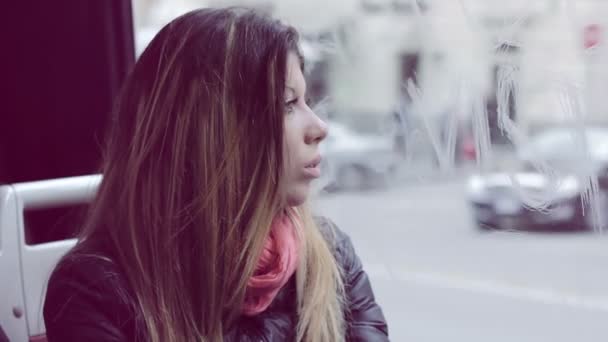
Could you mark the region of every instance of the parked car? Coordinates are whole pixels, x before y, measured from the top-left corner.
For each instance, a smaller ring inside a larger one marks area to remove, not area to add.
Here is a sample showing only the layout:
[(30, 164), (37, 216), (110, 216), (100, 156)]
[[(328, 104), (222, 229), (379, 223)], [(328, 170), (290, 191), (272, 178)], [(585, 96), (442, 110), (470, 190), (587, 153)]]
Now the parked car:
[(322, 168), (323, 172), (322, 179), (324, 179), (328, 190), (361, 190), (380, 184), (395, 171), (401, 158), (395, 148), (394, 137), (359, 133), (340, 123), (330, 121), (328, 137), (321, 143), (321, 152), (323, 156)]
[[(480, 228), (520, 229), (527, 228), (581, 228), (590, 229), (600, 226), (605, 226), (608, 221), (607, 173), (608, 167), (608, 128), (598, 127), (585, 127), (583, 136), (587, 146), (589, 159), (585, 159), (585, 150), (583, 145), (577, 144), (576, 131), (567, 127), (555, 127), (542, 130), (533, 136), (527, 145), (520, 148), (516, 156), (517, 166), (514, 172), (500, 171), (471, 176), (468, 183), (467, 194), (475, 221)], [(600, 209), (597, 216), (591, 209), (589, 200), (583, 200), (584, 185), (582, 176), (577, 176), (585, 164), (590, 167), (591, 177), (597, 177), (599, 184), (599, 194), (596, 199)], [(540, 195), (537, 200), (543, 200), (546, 205), (541, 210), (525, 203), (523, 198), (527, 194)], [(553, 170), (554, 174), (539, 171), (533, 161), (543, 161)], [(513, 180), (517, 181), (518, 187), (514, 184)]]

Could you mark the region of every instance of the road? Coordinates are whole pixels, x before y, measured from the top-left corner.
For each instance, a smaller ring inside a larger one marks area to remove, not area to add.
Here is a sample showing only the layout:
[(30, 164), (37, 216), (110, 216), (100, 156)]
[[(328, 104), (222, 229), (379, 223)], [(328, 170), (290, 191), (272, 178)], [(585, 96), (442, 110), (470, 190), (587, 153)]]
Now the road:
[(370, 277), (378, 300), (387, 316), (392, 341), (541, 342), (608, 341), (608, 236), (595, 233), (481, 232), (474, 227), (464, 197), (464, 181), (453, 178), (449, 180), (417, 182), (392, 186), (385, 190), (360, 193), (340, 193), (320, 195), (315, 201), (316, 211), (331, 218), (350, 235)]

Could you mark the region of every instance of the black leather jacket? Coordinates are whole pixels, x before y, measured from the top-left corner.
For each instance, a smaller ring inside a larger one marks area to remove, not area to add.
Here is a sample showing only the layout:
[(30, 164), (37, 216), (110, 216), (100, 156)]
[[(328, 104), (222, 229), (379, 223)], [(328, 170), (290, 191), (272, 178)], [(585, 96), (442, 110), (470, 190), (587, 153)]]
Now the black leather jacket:
[[(117, 271), (117, 267), (110, 259), (81, 256), (77, 258), (65, 258), (54, 271), (49, 281), (44, 308), (44, 316), (48, 342), (92, 341), (144, 341), (141, 322), (128, 303), (132, 301), (125, 278)], [(383, 313), (377, 304), (368, 278), (348, 236), (337, 228), (329, 220), (318, 218), (318, 223), (321, 230), (327, 238), (331, 230), (335, 231), (332, 244), (336, 258), (343, 268), (347, 307), (345, 314), (347, 325), (347, 341), (388, 341), (388, 329)], [(261, 314), (253, 317), (242, 317), (224, 337), (224, 341), (293, 341), (296, 328), (295, 283), (293, 277), (277, 296), (269, 308)]]

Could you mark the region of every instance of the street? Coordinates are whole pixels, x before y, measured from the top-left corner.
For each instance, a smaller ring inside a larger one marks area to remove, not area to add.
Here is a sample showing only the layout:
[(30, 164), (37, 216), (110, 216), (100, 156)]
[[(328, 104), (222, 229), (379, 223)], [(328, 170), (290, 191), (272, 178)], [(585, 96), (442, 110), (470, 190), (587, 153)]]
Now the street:
[(474, 225), (464, 197), (464, 177), (454, 177), (450, 180), (426, 181), (395, 185), (384, 190), (366, 192), (322, 194), (315, 201), (316, 212), (329, 217), (350, 235), (370, 277), (378, 300), (388, 318), (391, 341), (450, 341), (535, 342), (608, 341), (608, 237), (597, 233), (481, 232)]

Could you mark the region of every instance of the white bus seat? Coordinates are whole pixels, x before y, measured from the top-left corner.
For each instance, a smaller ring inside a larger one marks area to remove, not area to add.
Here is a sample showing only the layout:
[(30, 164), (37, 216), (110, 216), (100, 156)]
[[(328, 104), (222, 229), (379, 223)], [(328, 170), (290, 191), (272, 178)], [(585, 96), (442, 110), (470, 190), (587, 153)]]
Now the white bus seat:
[(14, 190), (10, 185), (0, 187), (0, 297), (0, 324), (10, 341), (19, 342), (28, 340), (27, 324), (25, 318), (26, 317), (16, 318), (13, 313), (14, 309), (25, 308), (20, 263), (20, 248), (16, 198)]
[(3, 274), (9, 274), (14, 281), (0, 283), (0, 294), (8, 296), (1, 301), (7, 308), (18, 307), (24, 308), (24, 316), (17, 320), (12, 314), (12, 310), (5, 310), (0, 313), (0, 321), (11, 341), (24, 341), (44, 335), (45, 331), (42, 311), (47, 282), (51, 272), (60, 258), (76, 243), (76, 239), (70, 239), (30, 245), (26, 243), (25, 211), (29, 209), (41, 209), (89, 203), (94, 196), (102, 175), (92, 175), (14, 184), (1, 187), (0, 194), (2, 201), (0, 208), (0, 230), (2, 234), (0, 241), (0, 269)]

